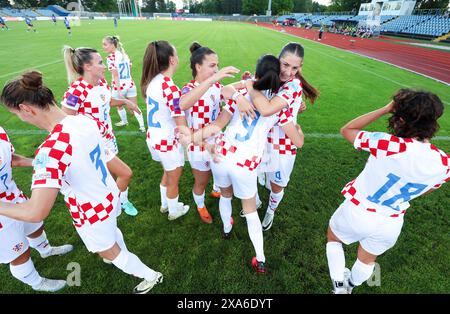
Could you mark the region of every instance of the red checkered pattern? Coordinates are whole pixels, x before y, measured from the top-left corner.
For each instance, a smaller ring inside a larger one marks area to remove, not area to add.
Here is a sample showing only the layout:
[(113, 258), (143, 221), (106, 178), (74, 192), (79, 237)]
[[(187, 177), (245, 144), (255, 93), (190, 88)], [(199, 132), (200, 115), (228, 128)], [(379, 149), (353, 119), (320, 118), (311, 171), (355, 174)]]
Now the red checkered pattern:
[(442, 185), (443, 184), (450, 181), (450, 155), (447, 154), (441, 150), (437, 148), (432, 144), (431, 143), (430, 148), (435, 151), (436, 151), (440, 154), (441, 158), (441, 161), (444, 166), (447, 167), (446, 178), (442, 181), (444, 182), (435, 185), (434, 188), (436, 189), (441, 187)]
[(160, 140), (162, 141), (158, 144), (154, 144), (154, 149), (159, 151), (162, 152), (168, 152), (173, 150), (173, 149), (178, 147), (178, 143), (177, 140), (174, 139), (173, 141), (169, 143), (167, 140)]
[(164, 81), (162, 84), (163, 97), (165, 98), (167, 102), (167, 107), (168, 105), (172, 117), (178, 116), (182, 116), (184, 115), (179, 105), (179, 100), (181, 96), (181, 92), (179, 88), (175, 85), (171, 78), (167, 77), (164, 77)]
[(66, 201), (67, 206), (73, 219), (74, 227), (79, 227), (83, 226), (86, 222), (92, 225), (99, 221), (103, 221), (110, 217), (110, 213), (114, 208), (114, 196), (110, 192), (102, 203), (92, 204), (91, 202), (85, 203), (79, 203), (75, 197), (68, 197)]
[(223, 155), (224, 156), (226, 156), (228, 152), (233, 153), (234, 153), (237, 151), (237, 147), (232, 145), (227, 144), (225, 140), (224, 139), (224, 135), (222, 132), (216, 139), (215, 143), (217, 152)]
[(200, 122), (197, 129), (200, 129), (207, 125), (211, 122), (210, 117), (210, 107), (206, 105), (204, 100), (200, 99), (195, 103), (193, 107), (191, 107), (190, 114), (193, 119), (203, 120), (201, 124)]
[[(93, 87), (93, 86), (85, 81), (80, 77), (79, 79), (73, 82), (66, 92), (63, 97), (63, 102), (65, 102), (67, 98), (71, 95), (74, 95), (78, 97), (78, 106), (80, 106), (80, 108), (77, 112), (81, 112), (80, 110), (89, 92)], [(97, 109), (97, 114), (98, 112), (98, 107)], [(79, 108), (75, 108), (73, 109), (77, 109)], [(86, 104), (83, 105), (86, 106)]]
[[(277, 94), (277, 96), (281, 97), (286, 100), (289, 106), (291, 106), (297, 99), (298, 98), (302, 96), (302, 84), (300, 80), (296, 78), (287, 81), (283, 84)], [(289, 86), (293, 84), (298, 84), (298, 91), (294, 90)]]
[(14, 148), (7, 134), (3, 128), (1, 126), (0, 128), (0, 141), (6, 141), (11, 147), (11, 153), (14, 153)]
[[(397, 218), (406, 213), (406, 210), (403, 210), (398, 214), (384, 215), (392, 218)], [(367, 211), (376, 213), (377, 211), (376, 209), (370, 208), (366, 208)], [(377, 212), (381, 213), (380, 211)]]
[(262, 158), (257, 156), (253, 156), (251, 159), (247, 159), (243, 162), (245, 163), (235, 163), (239, 166), (245, 168), (247, 168), (251, 171), (255, 170), (258, 166), (260, 163)]
[[(273, 149), (278, 151), (279, 154), (283, 154), (296, 155), (297, 151), (297, 147), (294, 145), (290, 139), (279, 127), (284, 125), (292, 121), (296, 121), (296, 116), (294, 119), (293, 112), (294, 108), (291, 106), (280, 111), (278, 115), (279, 119), (276, 126), (269, 131), (267, 139), (268, 139), (268, 143), (272, 144)], [(275, 128), (278, 128), (278, 136), (275, 136)]]
[(223, 107), (223, 109), (228, 111), (229, 113), (234, 114), (235, 110), (236, 102), (231, 99), (228, 99)]
[(108, 70), (110, 71), (114, 69), (116, 69), (115, 60), (116, 60), (114, 51), (113, 53), (109, 54), (106, 59), (107, 59)]
[(353, 204), (358, 205), (360, 204), (360, 201), (359, 201), (355, 198), (354, 197), (356, 193), (356, 189), (353, 187), (353, 183), (356, 181), (354, 180), (345, 185), (345, 186), (341, 192), (345, 197), (350, 196), (350, 198), (348, 198)]
[[(383, 157), (390, 156), (401, 153), (406, 151), (408, 142), (412, 144), (413, 140), (408, 138), (401, 138), (385, 133), (374, 133), (362, 131), (358, 135), (354, 145), (356, 148), (370, 152), (374, 157)], [(375, 134), (381, 138), (370, 138)]]
[[(62, 131), (62, 125), (58, 124), (46, 139), (36, 151), (35, 156), (39, 154), (43, 154), (49, 157), (45, 170), (41, 169), (34, 169), (33, 178), (33, 187), (40, 186), (55, 186), (55, 182), (58, 187), (62, 187), (62, 179), (70, 163), (72, 155), (72, 146), (70, 143), (70, 135)], [(47, 175), (44, 177), (38, 176), (42, 172)], [(34, 176), (36, 173), (36, 179)]]

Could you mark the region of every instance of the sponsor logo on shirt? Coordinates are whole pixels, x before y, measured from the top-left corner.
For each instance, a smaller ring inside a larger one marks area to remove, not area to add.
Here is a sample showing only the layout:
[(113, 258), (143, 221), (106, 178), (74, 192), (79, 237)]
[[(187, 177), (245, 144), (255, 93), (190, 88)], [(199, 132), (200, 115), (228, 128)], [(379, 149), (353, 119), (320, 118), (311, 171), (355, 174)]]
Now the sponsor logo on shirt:
[(288, 88), (296, 92), (298, 92), (300, 90), (300, 86), (294, 82), (290, 82), (289, 84), (288, 82)]
[(32, 164), (35, 170), (44, 169), (48, 163), (49, 161), (49, 156), (45, 153), (40, 152), (34, 159)]
[(71, 107), (75, 107), (77, 104), (79, 99), (80, 98), (72, 94), (69, 94), (69, 95), (66, 100), (66, 104)]

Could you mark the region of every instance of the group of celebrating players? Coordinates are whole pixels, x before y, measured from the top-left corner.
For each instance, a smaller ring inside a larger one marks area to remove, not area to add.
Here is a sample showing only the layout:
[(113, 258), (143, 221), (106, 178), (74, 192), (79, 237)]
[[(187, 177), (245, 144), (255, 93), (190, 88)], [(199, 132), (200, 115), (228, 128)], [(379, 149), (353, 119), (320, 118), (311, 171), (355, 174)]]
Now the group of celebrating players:
[[(295, 163), (297, 150), (303, 146), (304, 135), (296, 118), (306, 109), (305, 98), (314, 103), (320, 93), (301, 75), (305, 49), (299, 44), (291, 42), (284, 46), (278, 56), (264, 55), (257, 61), (255, 73), (245, 72), (237, 82), (224, 86), (219, 81), (238, 74), (239, 70), (231, 66), (219, 69), (219, 56), (211, 49), (195, 42), (190, 46), (192, 79), (180, 89), (173, 81), (179, 62), (176, 48), (167, 41), (154, 41), (148, 44), (144, 56), (140, 86), (147, 108), (147, 129), (137, 102), (137, 89), (131, 75), (132, 64), (117, 36), (106, 36), (102, 43), (103, 50), (108, 53), (106, 66), (97, 50), (83, 47), (74, 49), (67, 46), (63, 50), (66, 69), (70, 84), (59, 107), (51, 90), (44, 85), (41, 73), (34, 71), (27, 72), (7, 83), (2, 91), (0, 102), (23, 121), (50, 132), (48, 136), (36, 151), (34, 160), (17, 155), (4, 129), (0, 128), (0, 263), (9, 263), (12, 276), (39, 291), (58, 291), (66, 285), (66, 281), (41, 278), (31, 260), (29, 246), (38, 250), (42, 257), (66, 254), (74, 248), (70, 245), (50, 246), (42, 222), (49, 214), (59, 191), (63, 194), (76, 230), (89, 251), (97, 254), (123, 271), (143, 279), (132, 292), (146, 293), (163, 280), (163, 275), (147, 266), (134, 254), (128, 250), (117, 224), (117, 216), (123, 211), (134, 217), (138, 211), (128, 198), (128, 188), (132, 175), (130, 167), (117, 156), (119, 152), (110, 115), (110, 107), (117, 107), (121, 121), (115, 124), (119, 127), (128, 125), (127, 110), (137, 119), (140, 131), (146, 132), (146, 142), (153, 160), (162, 164), (163, 174), (160, 183), (161, 213), (167, 213), (169, 220), (176, 220), (189, 212), (190, 206), (179, 200), (179, 182), (187, 155), (195, 180), (192, 193), (199, 217), (208, 225), (214, 220), (205, 205), (205, 192), (212, 175), (215, 189), (210, 195), (218, 197), (223, 239), (230, 239), (233, 231), (232, 202), (233, 195), (242, 201), (241, 216), (246, 219), (249, 237), (255, 252), (250, 264), (258, 274), (266, 273), (263, 232), (272, 227)], [(371, 276), (376, 258), (394, 245), (401, 231), (404, 216), (410, 200), (436, 189), (450, 179), (449, 156), (429, 142), (438, 130), (437, 120), (443, 114), (444, 106), (437, 96), (429, 92), (402, 89), (383, 107), (352, 120), (341, 129), (342, 135), (358, 149), (368, 151), (370, 156), (364, 169), (358, 177), (346, 185), (342, 192), (345, 200), (330, 219), (327, 237), (326, 253), (334, 294), (348, 294)], [(31, 198), (27, 198), (13, 181), (11, 167), (33, 166)], [(359, 241), (358, 256), (351, 270), (345, 268), (345, 259), (342, 243), (347, 245)], [(271, 191), (262, 223), (256, 210), (262, 206), (257, 189), (258, 180)], [(389, 133), (363, 131), (365, 127), (385, 115), (389, 115)], [(105, 78), (106, 68), (112, 73), (111, 89)]]

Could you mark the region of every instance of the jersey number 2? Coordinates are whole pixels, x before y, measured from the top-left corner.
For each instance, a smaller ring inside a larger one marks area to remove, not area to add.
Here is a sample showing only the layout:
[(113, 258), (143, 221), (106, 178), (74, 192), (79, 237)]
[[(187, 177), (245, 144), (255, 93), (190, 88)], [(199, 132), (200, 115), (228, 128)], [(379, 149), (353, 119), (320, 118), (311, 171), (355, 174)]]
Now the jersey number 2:
[(150, 109), (148, 111), (148, 122), (147, 122), (149, 127), (160, 128), (161, 128), (161, 126), (159, 122), (153, 122), (153, 116), (155, 112), (159, 109), (159, 103), (151, 98), (149, 97), (147, 97), (147, 103), (149, 107), (149, 109), (152, 105), (154, 107)]

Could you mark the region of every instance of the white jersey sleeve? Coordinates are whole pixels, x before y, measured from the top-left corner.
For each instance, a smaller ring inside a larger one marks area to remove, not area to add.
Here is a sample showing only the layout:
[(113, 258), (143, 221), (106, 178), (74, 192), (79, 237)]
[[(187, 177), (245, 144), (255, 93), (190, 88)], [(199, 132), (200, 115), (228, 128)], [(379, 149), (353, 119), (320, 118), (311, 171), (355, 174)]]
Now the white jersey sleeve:
[(44, 142), (37, 150), (33, 163), (34, 171), (33, 170), (32, 184), (31, 188), (56, 188), (60, 189), (62, 186), (62, 179), (72, 158), (72, 146), (70, 142), (70, 136), (68, 133), (62, 132), (62, 125), (58, 124)]
[(70, 86), (65, 93), (62, 100), (61, 105), (64, 107), (78, 112), (80, 108), (85, 101), (88, 95), (90, 88), (83, 80), (75, 80)]

